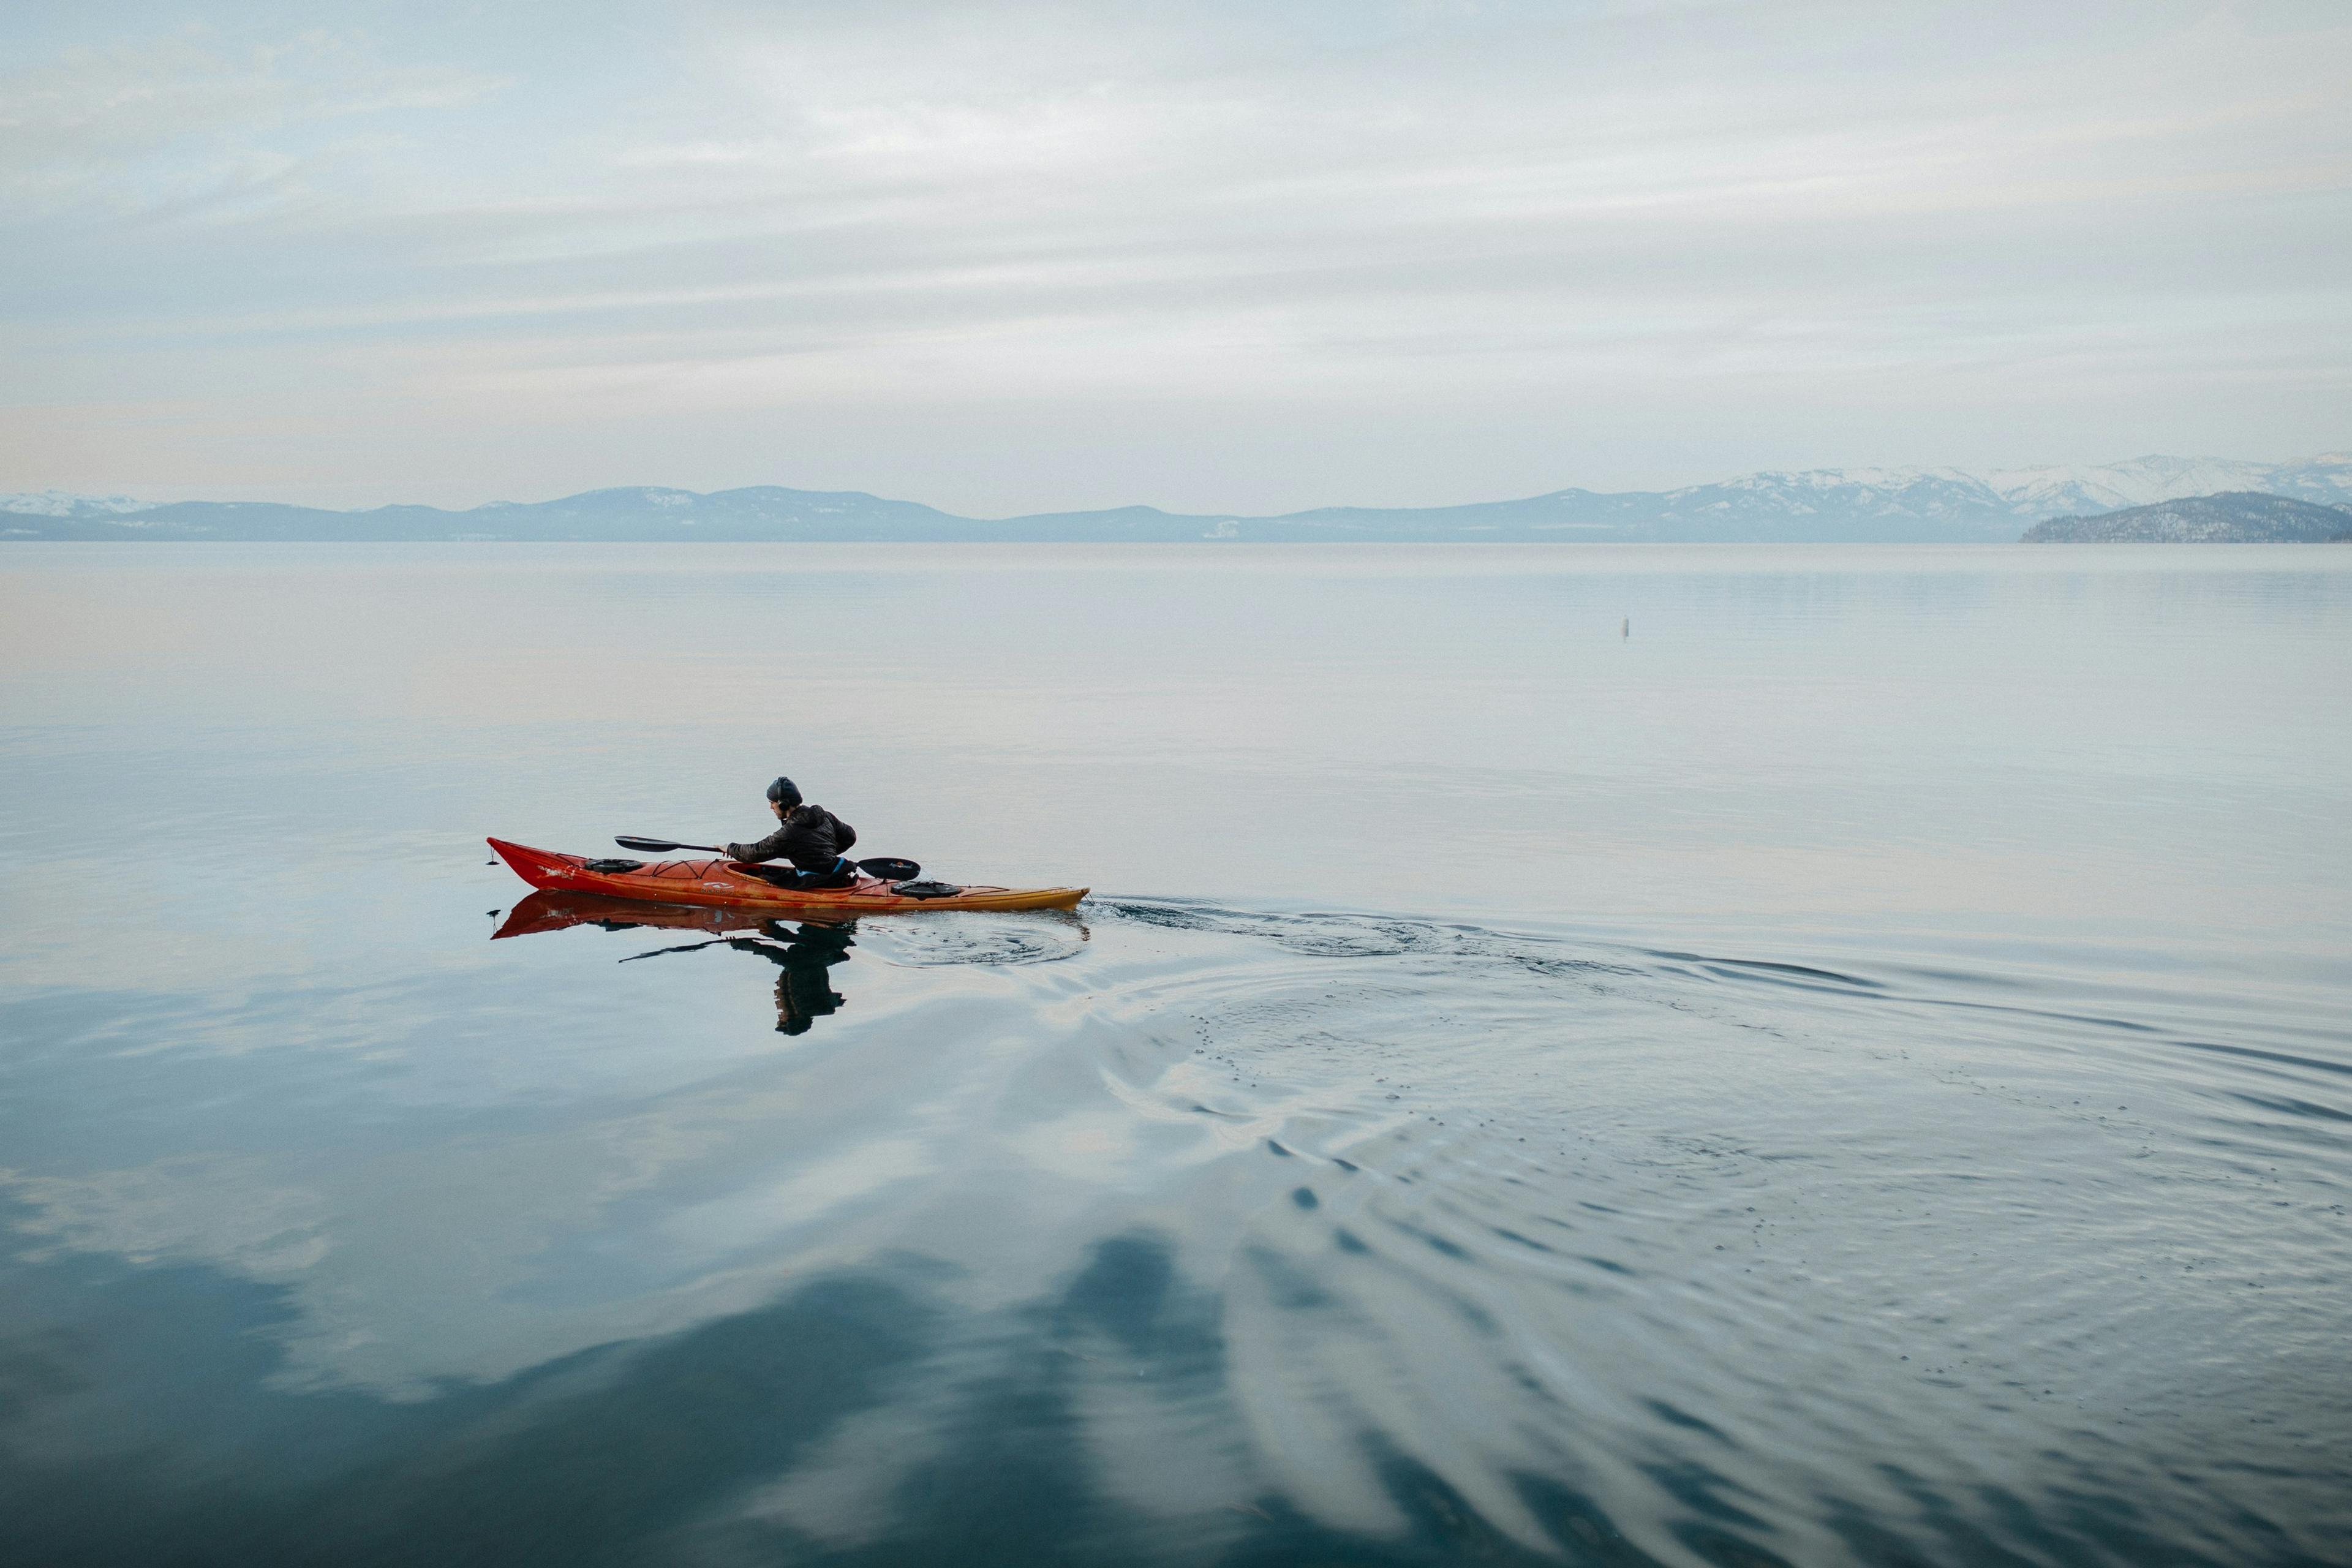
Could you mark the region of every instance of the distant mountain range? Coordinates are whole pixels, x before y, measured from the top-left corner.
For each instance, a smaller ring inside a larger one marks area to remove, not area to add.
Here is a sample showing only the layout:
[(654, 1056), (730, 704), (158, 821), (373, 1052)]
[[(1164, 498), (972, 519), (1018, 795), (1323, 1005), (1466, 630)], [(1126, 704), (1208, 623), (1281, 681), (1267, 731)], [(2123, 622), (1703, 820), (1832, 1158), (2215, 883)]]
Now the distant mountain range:
[(725, 542), (2012, 542), (2031, 524), (2227, 491), (2262, 491), (2315, 504), (2352, 504), (2352, 453), (2284, 464), (2150, 457), (2106, 466), (2043, 468), (1974, 474), (1953, 468), (1836, 469), (1761, 473), (1667, 491), (1605, 493), (1572, 489), (1521, 500), (1420, 509), (1328, 508), (1275, 516), (1168, 513), (1147, 506), (979, 521), (860, 492), (815, 492), (761, 486), (707, 494), (657, 488), (607, 489), (541, 503), (494, 502), (458, 512), (415, 505), (342, 511), (251, 501), (154, 503), (62, 494), (0, 495), (0, 541), (58, 540), (417, 542), (463, 541)]
[(2023, 535), (2025, 542), (2316, 542), (2352, 539), (2352, 508), (2322, 504), (2271, 494), (2242, 491), (2169, 500), (2089, 516), (2074, 516), (2038, 522)]

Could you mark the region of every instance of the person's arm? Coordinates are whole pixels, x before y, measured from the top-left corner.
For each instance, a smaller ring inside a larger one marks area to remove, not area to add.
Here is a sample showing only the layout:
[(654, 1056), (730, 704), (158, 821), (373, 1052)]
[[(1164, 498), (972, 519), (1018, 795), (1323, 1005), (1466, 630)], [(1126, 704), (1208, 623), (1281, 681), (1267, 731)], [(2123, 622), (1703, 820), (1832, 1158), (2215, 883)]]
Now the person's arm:
[(785, 841), (790, 827), (787, 823), (762, 839), (750, 843), (727, 843), (724, 847), (730, 858), (749, 863), (758, 863), (776, 859), (786, 853)]

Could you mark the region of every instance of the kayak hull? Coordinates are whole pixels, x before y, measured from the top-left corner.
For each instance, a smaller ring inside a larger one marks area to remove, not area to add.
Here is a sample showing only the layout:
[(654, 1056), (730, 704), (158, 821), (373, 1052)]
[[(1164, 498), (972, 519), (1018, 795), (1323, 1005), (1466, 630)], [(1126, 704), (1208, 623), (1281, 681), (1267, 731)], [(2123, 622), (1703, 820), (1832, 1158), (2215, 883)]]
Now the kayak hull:
[(746, 865), (722, 858), (651, 862), (632, 872), (602, 872), (586, 869), (587, 858), (539, 849), (491, 837), (488, 844), (521, 879), (537, 889), (666, 904), (795, 913), (824, 913), (842, 919), (864, 914), (956, 910), (1021, 910), (1074, 908), (1089, 889), (1082, 888), (1018, 889), (974, 885), (947, 898), (918, 899), (893, 892), (891, 882), (862, 875), (855, 885), (839, 889), (795, 890), (778, 887), (755, 875)]

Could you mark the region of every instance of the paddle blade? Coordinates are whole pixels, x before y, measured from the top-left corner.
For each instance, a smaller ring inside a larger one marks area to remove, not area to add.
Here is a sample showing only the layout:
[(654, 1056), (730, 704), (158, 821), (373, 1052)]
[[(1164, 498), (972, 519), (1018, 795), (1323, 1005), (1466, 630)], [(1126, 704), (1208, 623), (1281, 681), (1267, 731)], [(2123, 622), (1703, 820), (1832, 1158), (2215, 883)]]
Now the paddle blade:
[(887, 880), (897, 881), (914, 879), (919, 876), (921, 868), (919, 863), (908, 859), (894, 858), (874, 858), (856, 861), (857, 865), (869, 875)]

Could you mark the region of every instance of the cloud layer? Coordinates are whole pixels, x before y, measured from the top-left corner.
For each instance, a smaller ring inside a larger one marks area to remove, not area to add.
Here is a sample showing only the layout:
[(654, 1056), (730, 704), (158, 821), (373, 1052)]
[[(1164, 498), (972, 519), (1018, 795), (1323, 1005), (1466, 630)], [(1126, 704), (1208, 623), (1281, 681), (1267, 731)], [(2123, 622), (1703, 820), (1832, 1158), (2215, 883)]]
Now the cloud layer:
[(978, 513), (1140, 501), (1205, 510), (1441, 502), (1584, 485), (1669, 485), (1767, 464), (2086, 461), (2162, 448), (2279, 459), (2346, 442), (2352, 401), (2352, 116), (2342, 108), (2352, 25), (2339, 5), (1478, 5), (1337, 6), (686, 5), (663, 22), (574, 7), (306, 12), (245, 5), (194, 27), (176, 11), (7, 23), (20, 66), (0, 87), (0, 276), (6, 283), (0, 486), (454, 504), (627, 482), (877, 489)]

